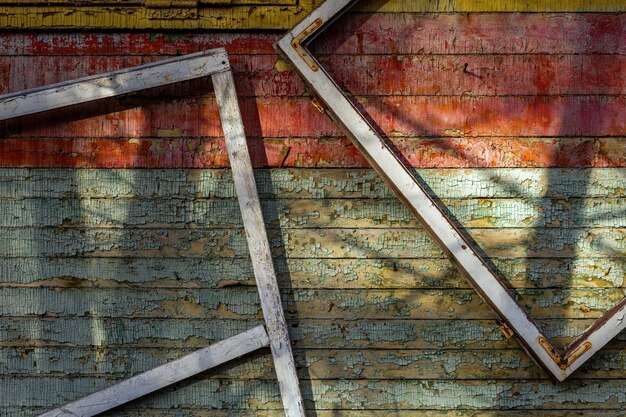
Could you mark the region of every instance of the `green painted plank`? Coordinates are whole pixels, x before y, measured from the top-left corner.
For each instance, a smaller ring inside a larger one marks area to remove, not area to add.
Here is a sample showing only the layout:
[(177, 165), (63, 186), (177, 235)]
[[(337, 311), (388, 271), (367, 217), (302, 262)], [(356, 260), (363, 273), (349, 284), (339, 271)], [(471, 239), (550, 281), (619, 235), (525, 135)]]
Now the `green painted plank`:
[[(255, 287), (231, 287), (219, 290), (133, 289), (69, 289), (8, 288), (0, 289), (0, 315), (17, 317), (24, 316), (81, 316), (103, 318), (140, 318), (219, 319), (229, 318), (253, 319), (262, 315)], [(455, 319), (459, 318), (476, 319), (493, 319), (493, 314), (474, 290), (342, 290), (323, 290), (303, 289), (299, 290), (283, 290), (281, 296), (286, 315), (300, 319)], [(598, 318), (622, 300), (626, 294), (625, 289), (584, 289), (530, 290), (524, 289), (513, 292), (520, 302), (534, 318)]]
[[(224, 410), (189, 408), (177, 408), (161, 409), (137, 407), (133, 408), (129, 405), (117, 411), (102, 414), (103, 417), (143, 417), (147, 416), (158, 417), (284, 417), (284, 410), (262, 410), (258, 409), (246, 410)], [(390, 413), (394, 417), (416, 417), (416, 410), (369, 410), (339, 409), (335, 408), (331, 410), (315, 410), (315, 417), (389, 417)], [(521, 411), (511, 410), (497, 410), (497, 417), (589, 417), (589, 411), (566, 410), (525, 410)], [(485, 411), (467, 410), (422, 410), (419, 411), (419, 417), (496, 417), (496, 414), (485, 414)], [(14, 407), (0, 407), (1, 416), (12, 417), (24, 417), (37, 415), (50, 409), (47, 408), (30, 407), (26, 409)], [(611, 409), (606, 410), (595, 409), (593, 417), (626, 417), (626, 410)]]
[[(228, 170), (156, 170), (82, 169), (78, 170), (62, 169), (0, 169), (0, 198), (63, 197), (78, 196), (82, 198), (107, 197), (177, 197), (235, 198), (232, 179)], [(494, 198), (517, 197), (522, 198), (623, 197), (626, 168), (578, 169), (545, 169), (525, 168), (521, 169), (423, 169), (417, 171), (424, 181), (439, 198)], [(388, 198), (396, 197), (373, 170), (363, 169), (277, 169), (256, 171), (256, 178), (261, 198)]]
[[(259, 324), (260, 320), (235, 320), (223, 319), (218, 321), (204, 320), (148, 319), (105, 319), (94, 317), (18, 317), (0, 318), (0, 347), (66, 346), (138, 347), (171, 348), (199, 348), (242, 332)], [(321, 320), (288, 319), (291, 339), (295, 348), (315, 349), (332, 347), (338, 349), (517, 349), (519, 345), (514, 341), (503, 336), (495, 320), (468, 320), (464, 319), (444, 320), (343, 320), (339, 319)], [(589, 319), (552, 319), (539, 321), (549, 337), (553, 337), (557, 346), (563, 346), (581, 333), (596, 320)], [(607, 348), (622, 348), (626, 346), (626, 334), (620, 334)]]
[[(556, 408), (577, 410), (584, 409), (590, 410), (610, 406), (617, 408), (626, 406), (626, 395), (623, 391), (624, 380), (573, 380), (565, 384), (555, 385), (547, 379), (543, 381), (425, 381), (403, 380), (392, 381), (366, 380), (311, 381), (304, 386), (303, 393), (308, 407), (319, 409), (348, 408), (377, 410), (390, 409), (488, 409), (552, 409)], [(259, 380), (254, 381), (220, 380), (210, 378), (167, 389), (144, 400), (137, 401), (136, 405), (161, 408), (182, 407), (245, 409), (251, 408), (270, 409), (282, 408), (276, 382)], [(7, 397), (6, 406), (56, 406), (111, 384), (113, 380), (102, 378), (0, 378), (0, 387)]]
[[(130, 227), (143, 228), (158, 227), (171, 228), (242, 227), (239, 205), (235, 199), (181, 199), (177, 198), (149, 199), (65, 199), (44, 199), (0, 200), (0, 227)], [(457, 221), (466, 227), (489, 228), (584, 227), (626, 227), (626, 198), (566, 199), (446, 199), (441, 202)], [(397, 199), (330, 199), (262, 200), (262, 208), (267, 226), (271, 228), (364, 228), (417, 227), (419, 223), (411, 212)]]
[[(499, 350), (350, 350), (321, 349), (317, 350), (296, 350), (294, 354), (300, 378), (320, 380), (331, 379), (417, 379), (421, 380), (436, 379), (542, 379), (546, 376), (521, 349)], [(183, 356), (193, 351), (188, 349), (161, 349), (97, 348), (22, 347), (18, 348), (0, 348), (0, 373), (6, 376), (54, 376), (62, 378), (69, 376), (93, 376), (127, 378)], [(211, 377), (223, 379), (275, 379), (273, 365), (268, 350), (263, 350), (220, 367), (211, 373)], [(622, 350), (602, 350), (589, 361), (576, 375), (576, 379), (611, 379), (623, 377), (623, 370), (626, 366), (626, 353)]]
[[(237, 285), (255, 285), (250, 258), (243, 258), (235, 262), (228, 258), (203, 259), (199, 258), (4, 258), (0, 260), (0, 287), (41, 286), (59, 288), (115, 288), (119, 287), (164, 288), (221, 288)], [(285, 288), (359, 288), (363, 289), (404, 288), (472, 288), (447, 259), (299, 259), (274, 257), (280, 287)], [(523, 259), (493, 259), (495, 267), (513, 288), (586, 288), (623, 287), (626, 276), (626, 264), (619, 259), (593, 258), (561, 259), (527, 258)]]
[[(22, 229), (0, 229), (0, 257), (62, 257), (69, 256), (122, 257), (248, 257), (245, 238), (241, 229), (78, 229), (43, 229), (26, 228)], [(277, 230), (268, 230), (271, 247), (275, 256), (285, 255), (292, 258), (437, 258), (444, 257), (438, 246), (423, 229), (293, 229)], [(468, 229), (468, 233), (489, 256), (499, 258), (540, 257), (553, 258), (602, 257), (622, 259), (626, 251), (626, 229), (621, 228), (607, 229)]]
[[(147, 416), (158, 417), (284, 417), (284, 410), (262, 410), (258, 409), (246, 410), (224, 410), (189, 408), (177, 408), (159, 409), (133, 406), (129, 405), (119, 410), (102, 414), (103, 417), (143, 417)], [(498, 410), (496, 414), (487, 414), (483, 411), (471, 410), (422, 410), (418, 411), (420, 417), (545, 417), (589, 417), (589, 411), (571, 410)], [(315, 417), (390, 417), (416, 417), (416, 410), (371, 410), (339, 409), (335, 408), (331, 410), (315, 410)], [(26, 417), (34, 416), (49, 410), (50, 408), (30, 407), (26, 409), (15, 407), (0, 407), (1, 416), (12, 417)], [(593, 417), (626, 417), (626, 410), (611, 409), (605, 410), (595, 409)]]

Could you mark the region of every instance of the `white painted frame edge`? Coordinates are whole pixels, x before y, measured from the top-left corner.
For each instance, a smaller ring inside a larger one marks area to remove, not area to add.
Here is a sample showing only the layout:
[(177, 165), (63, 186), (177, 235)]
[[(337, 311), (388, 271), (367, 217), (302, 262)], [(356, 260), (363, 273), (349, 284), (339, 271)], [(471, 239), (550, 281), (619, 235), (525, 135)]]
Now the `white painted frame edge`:
[(312, 12), (275, 44), (277, 50), (302, 77), (317, 101), (316, 105), (326, 112), (337, 123), (379, 174), (383, 177), (460, 270), (483, 299), (505, 324), (505, 330), (511, 332), (526, 351), (554, 380), (559, 382), (564, 380), (626, 327), (624, 317), (626, 306), (626, 298), (587, 329), (560, 354), (553, 345), (515, 299), (511, 293), (452, 222), (430, 197), (426, 191), (398, 158), (384, 140), (340, 89), (318, 61), (305, 47), (310, 41), (359, 0), (328, 0)]
[(261, 325), (242, 333), (191, 353), (178, 359), (132, 377), (110, 387), (101, 390), (53, 410), (40, 415), (39, 417), (77, 417), (94, 416), (159, 390), (224, 363), (269, 345), (269, 341), (265, 328)]
[[(211, 75), (212, 79), (234, 180), (236, 192), (240, 206), (261, 303), (283, 403), (287, 417), (305, 417), (304, 405), (300, 389), (276, 277), (247, 144), (233, 77), (227, 53), (222, 47), (213, 50), (177, 57), (127, 69), (106, 73), (6, 95), (0, 96), (0, 120), (8, 119), (129, 93)], [(127, 391), (121, 391), (129, 384), (127, 380), (72, 403), (78, 403), (82, 409), (81, 414), (71, 411), (67, 405), (41, 415), (47, 417), (76, 416), (89, 417), (138, 398), (159, 388), (132, 391), (136, 393), (146, 392), (138, 396), (126, 395)], [(98, 412), (90, 413), (85, 401), (101, 401), (104, 394), (111, 398), (112, 393), (123, 393), (123, 399), (98, 408)], [(148, 375), (155, 376), (170, 369), (167, 364), (154, 370)], [(199, 351), (192, 359), (216, 351)], [(146, 378), (131, 379), (133, 384), (142, 383)], [(190, 369), (186, 377), (194, 375)], [(203, 371), (199, 367), (197, 373)]]

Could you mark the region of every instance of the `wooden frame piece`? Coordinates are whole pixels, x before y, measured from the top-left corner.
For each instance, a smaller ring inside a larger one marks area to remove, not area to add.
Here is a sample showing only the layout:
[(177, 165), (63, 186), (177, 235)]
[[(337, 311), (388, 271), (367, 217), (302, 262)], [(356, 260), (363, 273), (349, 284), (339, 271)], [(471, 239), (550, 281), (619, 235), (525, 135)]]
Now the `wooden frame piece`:
[(256, 278), (265, 325), (253, 329), (131, 378), (105, 389), (41, 415), (40, 417), (90, 417), (126, 403), (245, 354), (270, 345), (286, 417), (305, 417), (305, 412), (271, 254), (237, 98), (234, 81), (227, 54), (223, 47), (209, 51), (186, 55), (149, 64), (74, 80), (16, 93), (0, 96), (0, 120), (4, 120), (156, 87), (211, 75), (222, 126), (247, 240)]
[(56, 409), (40, 415), (40, 417), (94, 416), (149, 394), (224, 363), (269, 345), (269, 340), (264, 326), (259, 326), (182, 357), (178, 359), (132, 377), (117, 384), (94, 393)]
[(319, 110), (328, 114), (342, 129), (373, 167), (386, 181), (440, 246), (502, 322), (503, 331), (514, 336), (533, 359), (556, 381), (564, 380), (626, 327), (626, 297), (605, 314), (561, 352), (549, 341), (535, 321), (531, 319), (503, 283), (453, 223), (431, 198), (426, 191), (367, 120), (340, 89), (318, 61), (306, 48), (307, 44), (359, 0), (334, 0), (325, 2), (305, 18), (274, 46), (277, 50), (303, 78), (314, 98), (313, 103)]

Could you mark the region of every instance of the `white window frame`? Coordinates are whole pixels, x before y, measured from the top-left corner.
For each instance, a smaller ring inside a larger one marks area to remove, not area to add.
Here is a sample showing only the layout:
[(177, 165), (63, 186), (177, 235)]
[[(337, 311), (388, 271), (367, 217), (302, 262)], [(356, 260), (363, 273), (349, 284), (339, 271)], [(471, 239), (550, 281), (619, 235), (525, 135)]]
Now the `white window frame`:
[(390, 148), (384, 139), (345, 95), (315, 57), (307, 50), (307, 45), (359, 0), (328, 0), (312, 12), (274, 45), (278, 51), (302, 77), (314, 98), (314, 104), (320, 111), (325, 112), (336, 122), (374, 168), (384, 179), (414, 214), (420, 222), (474, 288), (501, 320), (504, 333), (515, 337), (530, 356), (557, 382), (563, 381), (626, 327), (625, 313), (626, 298), (622, 299), (615, 307), (606, 313), (561, 352), (551, 342), (533, 319), (529, 316), (500, 279), (489, 267), (479, 253), (438, 206)]
[(226, 51), (222, 47), (208, 51), (185, 55), (127, 69), (105, 73), (33, 89), (0, 96), (0, 121), (134, 92), (211, 75), (231, 166), (233, 178), (260, 298), (265, 324), (220, 342), (43, 414), (39, 417), (90, 417), (124, 404), (245, 354), (270, 345), (286, 417), (305, 417), (304, 407), (272, 258), (248, 149), (231, 69)]

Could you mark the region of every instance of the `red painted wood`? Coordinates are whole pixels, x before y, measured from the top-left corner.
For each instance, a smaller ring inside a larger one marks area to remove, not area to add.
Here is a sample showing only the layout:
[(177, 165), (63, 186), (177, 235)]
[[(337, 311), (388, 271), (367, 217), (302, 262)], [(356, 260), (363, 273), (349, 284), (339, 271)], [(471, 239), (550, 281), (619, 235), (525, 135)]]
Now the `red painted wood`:
[[(0, 86), (0, 94), (19, 91), (94, 74), (122, 69), (160, 60), (167, 57), (160, 55), (138, 56), (104, 56), (0, 56), (0, 79), (5, 81)], [(305, 88), (300, 78), (291, 71), (277, 71), (275, 67), (279, 57), (275, 54), (265, 55), (232, 55), (230, 60), (235, 76), (239, 96), (275, 96), (290, 95), (299, 96), (305, 94)], [(195, 95), (212, 90), (208, 81), (203, 82), (195, 81), (175, 88), (159, 89), (158, 95), (184, 96)], [(197, 88), (204, 83), (205, 88)]]
[[(626, 89), (626, 55), (385, 55), (363, 56), (342, 55), (323, 59), (324, 66), (338, 83), (353, 95), (496, 95), (623, 94)], [(12, 57), (0, 57), (0, 93), (13, 92), (88, 75), (134, 66), (163, 59), (163, 56), (99, 56), (77, 57), (64, 56)], [(277, 55), (234, 55), (231, 59), (240, 96), (263, 96), (302, 95), (306, 91), (299, 77), (291, 71), (276, 71)], [(185, 95), (192, 94), (198, 89), (180, 89), (171, 94)]]
[[(69, 139), (9, 139), (0, 141), (0, 167), (106, 168), (220, 168), (229, 166), (223, 138), (197, 139), (125, 139), (73, 138)], [(390, 141), (410, 166), (418, 168), (506, 167), (587, 167), (626, 166), (625, 138), (575, 139), (542, 138), (536, 139), (510, 138), (449, 138), (441, 139), (395, 138)], [(249, 146), (254, 165), (258, 167), (345, 168), (360, 168), (369, 166), (347, 139), (338, 137), (325, 139), (307, 138), (248, 138)]]
[(528, 55), (342, 55), (322, 59), (324, 66), (336, 82), (345, 90), (356, 95), (555, 95), (578, 94), (582, 95), (605, 94), (623, 94), (626, 90), (626, 55), (554, 55), (532, 54)]
[[(466, 53), (545, 53), (552, 54), (575, 53), (626, 53), (626, 15), (610, 13), (503, 13), (437, 14), (390, 13), (362, 14), (348, 14), (321, 37), (316, 49), (323, 53), (375, 53), (425, 53), (429, 54)], [(18, 37), (12, 34), (0, 34), (0, 55), (163, 55), (174, 55), (225, 46), (230, 54), (274, 53), (272, 44), (280, 38), (281, 34), (241, 33), (197, 33), (177, 34), (123, 33), (44, 33), (24, 34)]]
[(521, 54), (536, 53), (559, 54), (615, 53), (624, 54), (626, 50), (626, 16), (622, 14), (582, 13), (467, 13), (450, 14), (378, 13), (374, 14), (354, 14), (346, 15), (320, 36), (314, 45), (315, 52), (325, 54), (409, 54), (424, 53), (428, 54), (471, 53), (485, 54), (500, 53), (517, 53)]
[(280, 34), (245, 33), (178, 34), (174, 33), (42, 33), (20, 34), (0, 33), (0, 55), (32, 55), (36, 56), (67, 55), (156, 55), (178, 55), (216, 48), (223, 47), (231, 54), (241, 53), (252, 54), (260, 54), (274, 53), (273, 43), (280, 39)]
[[(392, 96), (363, 98), (357, 102), (389, 136), (501, 136), (505, 137), (586, 136), (626, 136), (626, 96), (557, 96), (453, 97)], [(214, 98), (209, 97), (162, 100), (157, 98), (112, 100), (13, 121), (5, 122), (1, 132), (4, 137), (114, 137), (195, 137), (222, 136)], [(329, 118), (315, 109), (307, 98), (241, 98), (240, 103), (247, 133), (252, 136), (277, 137), (294, 137), (341, 136), (341, 132)]]

